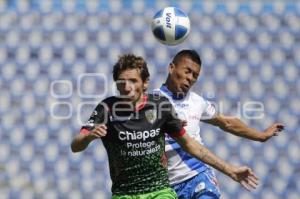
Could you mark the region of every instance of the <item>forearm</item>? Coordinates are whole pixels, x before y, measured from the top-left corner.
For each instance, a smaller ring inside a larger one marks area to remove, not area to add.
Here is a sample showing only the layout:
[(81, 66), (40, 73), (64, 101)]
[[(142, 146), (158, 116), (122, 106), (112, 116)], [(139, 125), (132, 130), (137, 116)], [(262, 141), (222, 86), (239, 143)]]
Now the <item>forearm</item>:
[(232, 165), (229, 164), (224, 161), (220, 158), (215, 155), (209, 150), (204, 146), (199, 143), (186, 134), (186, 135), (183, 136), (178, 138), (175, 138), (176, 140), (181, 146), (185, 151), (194, 157), (213, 167), (218, 170), (231, 177), (232, 175), (233, 169)]
[(79, 152), (84, 150), (89, 144), (93, 139), (91, 139), (88, 135), (84, 134), (80, 134), (76, 135), (72, 141), (71, 146), (72, 152)]
[(209, 165), (227, 175), (230, 176), (232, 175), (231, 165), (227, 163), (223, 160), (214, 154), (204, 146), (197, 143), (198, 144), (191, 144), (193, 145), (189, 147), (189, 150), (187, 147), (186, 151), (198, 159)]
[(244, 123), (240, 120), (236, 118), (231, 118), (233, 119), (226, 119), (226, 121), (225, 125), (221, 125), (220, 128), (225, 131), (240, 137), (242, 137), (256, 141), (263, 141), (264, 139), (264, 134), (260, 132), (255, 129), (249, 127)]

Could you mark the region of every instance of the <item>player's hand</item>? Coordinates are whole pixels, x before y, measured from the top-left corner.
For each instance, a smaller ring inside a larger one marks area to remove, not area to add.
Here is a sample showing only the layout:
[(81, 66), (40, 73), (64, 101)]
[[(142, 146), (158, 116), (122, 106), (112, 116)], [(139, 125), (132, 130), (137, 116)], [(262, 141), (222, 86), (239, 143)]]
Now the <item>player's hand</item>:
[(258, 179), (250, 168), (246, 166), (242, 166), (238, 167), (234, 167), (233, 170), (232, 174), (230, 176), (232, 179), (240, 183), (243, 187), (249, 191), (256, 188), (258, 184)]
[(93, 139), (104, 137), (105, 137), (107, 133), (107, 129), (106, 125), (102, 124), (101, 125), (97, 125), (92, 131), (91, 130), (89, 136)]
[(282, 132), (280, 131), (284, 130), (284, 125), (281, 123), (276, 123), (272, 125), (264, 131), (262, 135), (263, 135), (263, 137), (262, 141), (264, 142), (268, 140), (269, 139), (274, 136), (278, 136), (279, 132)]

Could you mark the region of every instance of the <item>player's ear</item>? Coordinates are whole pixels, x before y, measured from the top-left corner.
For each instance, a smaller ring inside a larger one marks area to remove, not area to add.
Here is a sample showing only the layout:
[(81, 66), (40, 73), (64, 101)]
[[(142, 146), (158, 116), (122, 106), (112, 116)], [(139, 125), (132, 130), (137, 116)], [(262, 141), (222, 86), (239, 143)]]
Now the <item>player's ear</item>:
[(149, 78), (147, 78), (143, 83), (143, 92), (144, 92), (148, 89), (149, 83)]
[(168, 69), (170, 74), (172, 74), (173, 71), (175, 67), (175, 65), (172, 61), (169, 65), (169, 68)]

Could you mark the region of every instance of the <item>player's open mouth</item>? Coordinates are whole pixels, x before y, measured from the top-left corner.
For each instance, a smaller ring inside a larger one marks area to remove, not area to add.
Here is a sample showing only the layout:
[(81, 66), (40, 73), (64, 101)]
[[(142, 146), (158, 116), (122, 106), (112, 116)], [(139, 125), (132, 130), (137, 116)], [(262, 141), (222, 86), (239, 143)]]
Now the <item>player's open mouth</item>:
[(128, 93), (124, 94), (124, 93), (120, 95), (121, 98), (128, 101), (129, 99), (129, 101), (134, 99), (135, 97), (134, 93)]
[(185, 84), (183, 85), (184, 89), (188, 90), (190, 87), (189, 85)]
[(127, 95), (126, 98), (129, 99), (134, 99), (136, 97), (133, 95)]

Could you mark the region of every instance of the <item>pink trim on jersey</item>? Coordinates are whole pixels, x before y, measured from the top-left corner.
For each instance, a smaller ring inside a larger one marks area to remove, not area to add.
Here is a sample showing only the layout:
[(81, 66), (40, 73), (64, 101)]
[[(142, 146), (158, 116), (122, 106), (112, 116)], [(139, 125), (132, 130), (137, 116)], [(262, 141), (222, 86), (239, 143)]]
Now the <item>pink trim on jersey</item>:
[(90, 133), (90, 131), (84, 128), (83, 128), (80, 130), (80, 134), (86, 135)]
[(145, 94), (142, 98), (142, 100), (141, 104), (138, 105), (136, 109), (138, 111), (140, 111), (143, 107), (144, 109), (145, 104), (146, 105), (148, 98), (147, 94), (146, 96)]

